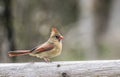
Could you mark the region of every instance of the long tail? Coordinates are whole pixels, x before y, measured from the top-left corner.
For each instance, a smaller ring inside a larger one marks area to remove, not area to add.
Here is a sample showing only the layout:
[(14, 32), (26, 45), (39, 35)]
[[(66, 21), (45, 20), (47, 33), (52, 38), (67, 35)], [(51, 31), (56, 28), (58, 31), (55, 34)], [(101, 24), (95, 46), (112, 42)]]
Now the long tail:
[(11, 57), (18, 56), (26, 55), (32, 52), (29, 51), (31, 50), (18, 50), (16, 51), (11, 51), (7, 54)]

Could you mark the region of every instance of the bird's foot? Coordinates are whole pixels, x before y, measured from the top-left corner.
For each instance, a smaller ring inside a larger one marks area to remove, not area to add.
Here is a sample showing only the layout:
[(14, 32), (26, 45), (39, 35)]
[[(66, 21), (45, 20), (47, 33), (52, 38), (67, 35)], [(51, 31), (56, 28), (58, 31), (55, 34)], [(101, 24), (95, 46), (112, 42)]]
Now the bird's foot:
[(50, 59), (48, 58), (44, 58), (44, 61), (47, 63), (51, 63)]

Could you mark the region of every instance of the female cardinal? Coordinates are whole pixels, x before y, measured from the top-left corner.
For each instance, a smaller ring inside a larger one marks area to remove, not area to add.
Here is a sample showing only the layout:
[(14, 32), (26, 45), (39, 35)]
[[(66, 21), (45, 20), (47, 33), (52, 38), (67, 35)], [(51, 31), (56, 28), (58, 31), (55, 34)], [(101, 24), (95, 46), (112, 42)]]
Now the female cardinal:
[(30, 50), (18, 50), (9, 52), (8, 54), (10, 57), (19, 56), (26, 55), (35, 56), (39, 58), (43, 58), (45, 61), (46, 62), (50, 62), (50, 58), (60, 55), (62, 50), (62, 41), (63, 37), (56, 28), (52, 28), (51, 34), (50, 37), (47, 42), (43, 43), (43, 44), (36, 47)]

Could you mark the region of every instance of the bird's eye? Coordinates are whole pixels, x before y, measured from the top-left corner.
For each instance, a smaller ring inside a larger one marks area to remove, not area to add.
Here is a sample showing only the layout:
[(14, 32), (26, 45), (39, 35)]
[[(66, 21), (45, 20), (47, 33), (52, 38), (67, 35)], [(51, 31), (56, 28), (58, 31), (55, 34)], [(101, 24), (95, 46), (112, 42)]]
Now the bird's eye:
[(56, 35), (55, 37), (58, 39), (60, 37)]

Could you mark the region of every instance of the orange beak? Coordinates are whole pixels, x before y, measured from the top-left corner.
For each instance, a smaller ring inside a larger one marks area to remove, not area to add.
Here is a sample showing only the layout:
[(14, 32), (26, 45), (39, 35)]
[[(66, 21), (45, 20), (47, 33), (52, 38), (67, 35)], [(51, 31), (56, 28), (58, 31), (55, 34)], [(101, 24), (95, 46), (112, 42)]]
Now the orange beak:
[(60, 41), (61, 40), (65, 38), (62, 36), (59, 37)]

